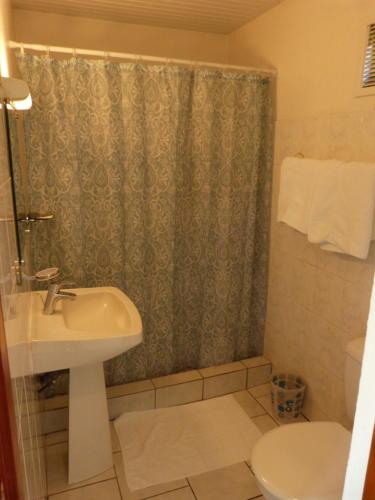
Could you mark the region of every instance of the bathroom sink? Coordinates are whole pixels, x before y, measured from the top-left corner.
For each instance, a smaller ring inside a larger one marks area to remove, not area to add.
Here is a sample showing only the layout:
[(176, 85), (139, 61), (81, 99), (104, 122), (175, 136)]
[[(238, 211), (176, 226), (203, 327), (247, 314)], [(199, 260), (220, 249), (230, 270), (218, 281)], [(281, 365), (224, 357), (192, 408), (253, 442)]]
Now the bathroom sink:
[[(130, 331), (131, 325), (131, 320), (129, 310), (129, 305), (123, 301), (129, 302), (127, 297), (119, 297), (114, 293), (107, 291), (86, 293), (79, 296), (79, 300), (62, 302), (62, 313), (65, 325), (69, 330), (76, 331), (89, 332), (102, 335), (102, 332), (110, 331), (112, 335), (123, 335), (125, 331)], [(134, 308), (132, 303), (130, 307)]]
[(44, 314), (43, 310), (47, 292), (32, 292), (32, 325), (31, 348), (34, 373), (41, 373), (69, 368), (69, 483), (73, 484), (95, 476), (111, 468), (113, 463), (103, 362), (128, 350), (142, 342), (143, 338), (141, 319), (137, 309), (130, 299), (117, 288), (109, 287), (71, 289), (77, 296), (74, 300), (57, 301), (54, 314)]
[(41, 373), (101, 362), (118, 355), (142, 342), (142, 324), (140, 316), (135, 306), (127, 296), (117, 288), (109, 287), (100, 287), (96, 288), (82, 288), (70, 290), (78, 296), (74, 301), (61, 301), (57, 302), (54, 314), (49, 315), (43, 314), (43, 307), (47, 292), (32, 292), (32, 298), (33, 326), (32, 331), (32, 353), (34, 373)]

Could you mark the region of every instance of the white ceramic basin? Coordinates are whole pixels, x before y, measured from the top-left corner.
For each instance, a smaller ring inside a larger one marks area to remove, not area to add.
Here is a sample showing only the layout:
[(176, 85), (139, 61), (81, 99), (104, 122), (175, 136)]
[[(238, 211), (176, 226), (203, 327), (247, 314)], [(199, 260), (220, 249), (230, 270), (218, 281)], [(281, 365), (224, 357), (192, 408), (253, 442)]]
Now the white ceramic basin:
[(100, 287), (96, 288), (83, 288), (69, 290), (77, 294), (75, 301), (61, 300), (56, 303), (55, 313), (51, 315), (43, 315), (43, 310), (46, 292), (32, 292), (32, 298), (33, 326), (32, 331), (32, 352), (34, 373), (41, 373), (101, 362), (116, 356), (139, 344), (143, 340), (141, 318), (135, 306), (129, 298), (117, 288), (109, 287)]
[(113, 463), (108, 411), (103, 366), (104, 361), (122, 353), (139, 344), (143, 339), (141, 318), (135, 306), (128, 297), (117, 288), (109, 287), (85, 288), (70, 290), (77, 295), (75, 301), (61, 300), (57, 302), (54, 314), (50, 315), (42, 314), (47, 292), (33, 292), (31, 301), (32, 305), (32, 332), (31, 345), (34, 373), (40, 373), (70, 368), (69, 388), (69, 483), (76, 483), (95, 476), (112, 467)]

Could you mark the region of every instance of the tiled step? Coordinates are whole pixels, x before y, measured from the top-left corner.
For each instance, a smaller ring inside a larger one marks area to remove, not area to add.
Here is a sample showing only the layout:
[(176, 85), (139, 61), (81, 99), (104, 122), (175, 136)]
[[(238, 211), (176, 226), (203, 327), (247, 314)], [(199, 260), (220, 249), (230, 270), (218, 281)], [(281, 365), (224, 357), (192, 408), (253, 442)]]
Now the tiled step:
[[(152, 409), (179, 405), (211, 398), (240, 391), (264, 384), (270, 380), (271, 372), (271, 362), (262, 356), (259, 356), (240, 361), (217, 366), (184, 372), (137, 382), (108, 387), (107, 391), (109, 414), (111, 420), (126, 412)], [(63, 395), (44, 400), (42, 418), (43, 433), (48, 434), (68, 429), (68, 395)]]

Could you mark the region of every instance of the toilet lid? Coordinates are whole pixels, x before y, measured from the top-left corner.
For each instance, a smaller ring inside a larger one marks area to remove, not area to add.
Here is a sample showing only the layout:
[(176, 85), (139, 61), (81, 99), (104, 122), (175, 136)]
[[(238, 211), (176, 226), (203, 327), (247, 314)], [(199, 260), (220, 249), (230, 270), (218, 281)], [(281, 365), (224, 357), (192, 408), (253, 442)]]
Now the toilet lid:
[(332, 422), (309, 422), (289, 424), (266, 433), (255, 445), (252, 453), (251, 462), (253, 471), (257, 479), (264, 488), (278, 498), (298, 500), (303, 499), (337, 499), (341, 498), (351, 438), (351, 433), (338, 423)]

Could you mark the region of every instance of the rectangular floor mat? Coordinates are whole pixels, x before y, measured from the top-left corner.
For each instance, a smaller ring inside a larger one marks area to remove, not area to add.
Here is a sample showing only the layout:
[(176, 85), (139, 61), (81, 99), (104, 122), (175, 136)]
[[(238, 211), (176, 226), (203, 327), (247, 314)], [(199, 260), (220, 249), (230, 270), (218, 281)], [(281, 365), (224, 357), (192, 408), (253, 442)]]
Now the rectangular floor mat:
[(118, 418), (114, 424), (120, 441), (127, 483), (130, 490), (142, 489), (154, 485), (168, 482), (220, 468), (249, 459), (254, 444), (262, 435), (232, 395), (174, 407), (145, 411), (127, 413)]

